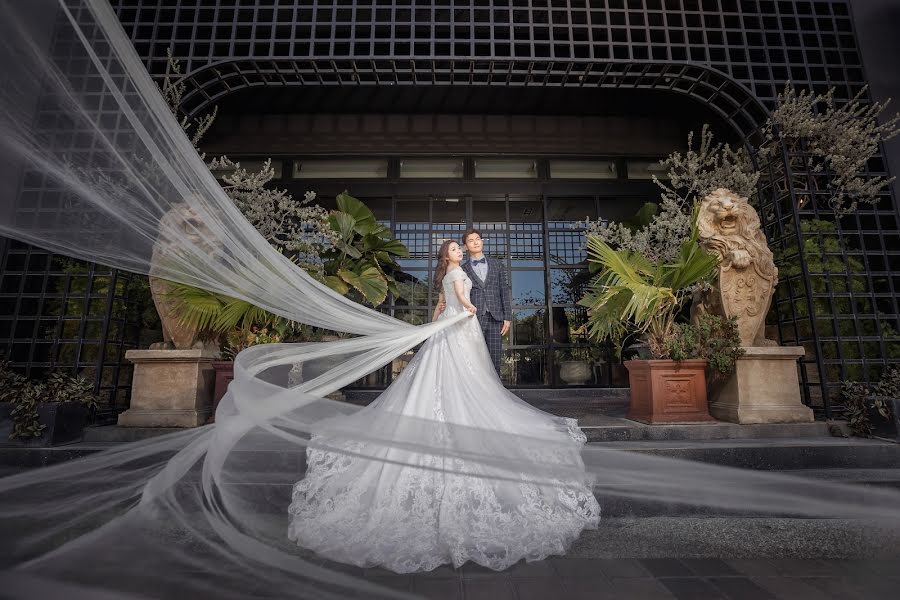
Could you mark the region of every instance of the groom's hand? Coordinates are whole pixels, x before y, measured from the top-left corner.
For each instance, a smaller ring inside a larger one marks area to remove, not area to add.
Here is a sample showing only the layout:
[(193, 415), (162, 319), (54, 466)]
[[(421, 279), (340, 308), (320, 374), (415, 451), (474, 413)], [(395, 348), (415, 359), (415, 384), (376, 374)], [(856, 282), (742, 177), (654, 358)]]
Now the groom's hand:
[(509, 320), (505, 320), (504, 319), (503, 324), (501, 331), (501, 336), (505, 336), (508, 332), (510, 328), (510, 322)]

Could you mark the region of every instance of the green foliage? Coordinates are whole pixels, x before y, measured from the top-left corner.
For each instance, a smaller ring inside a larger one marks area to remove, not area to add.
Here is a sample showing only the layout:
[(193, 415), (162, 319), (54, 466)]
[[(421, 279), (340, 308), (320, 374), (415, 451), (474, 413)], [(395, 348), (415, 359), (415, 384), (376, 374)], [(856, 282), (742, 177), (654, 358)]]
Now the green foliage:
[(700, 316), (696, 325), (687, 323), (676, 323), (673, 327), (672, 335), (666, 339), (664, 345), (665, 357), (673, 360), (706, 359), (714, 376), (726, 376), (734, 371), (736, 360), (744, 355), (735, 317), (729, 319), (706, 313)]
[[(337, 292), (374, 305), (382, 304), (389, 290), (399, 296), (399, 290), (393, 275), (401, 269), (393, 257), (409, 256), (406, 247), (391, 236), (390, 229), (377, 223), (374, 214), (362, 203), (345, 192), (337, 197), (338, 209), (328, 216), (329, 226), (337, 233), (332, 245), (321, 253), (323, 261), (324, 282)], [(284, 340), (309, 339), (317, 335), (313, 328), (266, 311), (248, 302), (179, 283), (170, 282), (172, 287), (170, 293), (180, 305), (180, 319), (182, 323), (198, 330), (205, 338), (216, 338), (224, 334), (233, 334), (238, 339), (255, 327), (277, 332)], [(226, 343), (226, 348), (237, 346)]]
[(233, 360), (236, 355), (241, 351), (249, 347), (261, 344), (280, 343), (284, 340), (284, 332), (275, 329), (271, 330), (266, 327), (261, 327), (252, 326), (234, 329), (229, 332), (226, 339), (224, 355)]
[(871, 416), (873, 411), (882, 419), (886, 420), (891, 418), (891, 411), (887, 400), (900, 398), (900, 367), (890, 366), (884, 374), (881, 380), (874, 385), (851, 381), (844, 382), (842, 388), (842, 395), (849, 427), (854, 434), (863, 437), (868, 437), (872, 435), (873, 427)]
[[(95, 298), (89, 301), (88, 312), (89, 317), (103, 318), (109, 309), (113, 321), (138, 324), (139, 346), (144, 347), (159, 339), (161, 332), (160, 319), (153, 302), (147, 277), (119, 271), (115, 278), (102, 274), (93, 274), (89, 263), (60, 256), (52, 256), (51, 271), (60, 271), (69, 277), (51, 277), (47, 290), (48, 294), (57, 294), (61, 297), (48, 296), (43, 305), (42, 316), (47, 317), (59, 316), (78, 317), (82, 316), (88, 290), (93, 294), (107, 294), (110, 285), (115, 285), (115, 297), (110, 307), (106, 301)], [(70, 364), (74, 362), (76, 345), (65, 344), (60, 346), (54, 362), (58, 364)], [(62, 337), (78, 337), (78, 321), (68, 320), (63, 323)], [(43, 330), (46, 339), (53, 339), (59, 336), (57, 324), (52, 322)], [(109, 339), (116, 339), (120, 333), (114, 325), (109, 331)], [(74, 331), (65, 329), (74, 326)]]
[(596, 236), (588, 236), (588, 260), (600, 266), (600, 273), (590, 282), (587, 293), (578, 303), (588, 308), (588, 335), (598, 341), (610, 338), (616, 345), (620, 355), (624, 340), (630, 333), (636, 333), (646, 338), (652, 354), (656, 358), (663, 358), (665, 341), (671, 334), (676, 316), (697, 285), (706, 283), (715, 275), (718, 259), (701, 248), (698, 241), (697, 212), (699, 205), (695, 205), (689, 239), (682, 243), (678, 257), (669, 262), (653, 261), (639, 253), (626, 250), (615, 250)]
[(184, 284), (169, 282), (172, 287), (170, 293), (180, 304), (180, 319), (183, 324), (197, 329), (206, 338), (216, 338), (223, 334), (259, 327), (278, 332), (279, 337), (293, 339), (305, 339), (312, 329), (310, 326), (270, 313), (246, 301), (233, 298)]
[(81, 377), (68, 375), (58, 371), (51, 373), (45, 381), (39, 382), (31, 381), (10, 369), (8, 362), (4, 361), (0, 363), (0, 401), (14, 404), (11, 414), (13, 419), (13, 431), (10, 437), (24, 439), (40, 436), (47, 426), (39, 421), (38, 404), (44, 402), (77, 402), (83, 404), (89, 410), (96, 410), (98, 406), (96, 397), (93, 392), (93, 385)]
[(592, 346), (576, 346), (572, 347), (559, 349), (557, 357), (559, 361), (579, 361), (592, 362), (596, 360), (595, 349), (599, 351), (599, 348)]
[(389, 228), (378, 223), (373, 212), (359, 200), (344, 192), (336, 197), (338, 209), (331, 212), (328, 218), (329, 227), (335, 232), (335, 239), (331, 248), (321, 254), (325, 264), (325, 283), (340, 294), (348, 294), (358, 301), (376, 306), (384, 302), (390, 290), (395, 296), (400, 295), (394, 275), (401, 270), (394, 258), (409, 256), (408, 249), (392, 236)]
[[(884, 358), (900, 360), (900, 335), (887, 321), (882, 320), (879, 327), (875, 319), (841, 319), (840, 315), (871, 314), (877, 309), (871, 305), (869, 277), (860, 251), (850, 245), (855, 236), (840, 237), (836, 222), (819, 219), (801, 220), (800, 236), (785, 238), (783, 243), (774, 248), (774, 258), (779, 267), (779, 287), (784, 297), (790, 297), (790, 288), (802, 274), (799, 252), (800, 246), (808, 268), (809, 301), (804, 299), (793, 304), (781, 304), (778, 317), (786, 322), (792, 320), (794, 314), (798, 317), (797, 326), (799, 335), (811, 337), (811, 323), (816, 323), (820, 336), (841, 337), (846, 339), (822, 344), (822, 356), (831, 359), (860, 357), (860, 347), (856, 338), (860, 336), (880, 336), (884, 341)], [(862, 365), (846, 364), (838, 378), (849, 379), (861, 379), (865, 376)], [(867, 354), (872, 358), (882, 357), (880, 348), (879, 355)]]

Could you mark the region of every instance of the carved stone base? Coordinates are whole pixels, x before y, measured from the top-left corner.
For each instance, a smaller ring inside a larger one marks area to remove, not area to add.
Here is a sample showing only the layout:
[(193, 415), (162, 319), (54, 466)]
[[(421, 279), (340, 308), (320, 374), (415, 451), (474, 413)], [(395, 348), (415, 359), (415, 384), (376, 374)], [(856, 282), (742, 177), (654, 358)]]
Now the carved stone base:
[(713, 394), (713, 400), (710, 405), (710, 412), (716, 419), (743, 424), (790, 423), (814, 422), (813, 411), (802, 404), (796, 361), (806, 353), (802, 347), (791, 346), (775, 347), (744, 347), (745, 355), (737, 361), (735, 373), (722, 387)]
[(219, 354), (211, 349), (190, 349), (186, 350), (128, 350), (125, 358), (134, 364), (131, 404), (128, 410), (119, 415), (118, 425), (129, 427), (194, 427), (205, 424), (212, 413), (212, 402), (215, 374), (212, 364)]

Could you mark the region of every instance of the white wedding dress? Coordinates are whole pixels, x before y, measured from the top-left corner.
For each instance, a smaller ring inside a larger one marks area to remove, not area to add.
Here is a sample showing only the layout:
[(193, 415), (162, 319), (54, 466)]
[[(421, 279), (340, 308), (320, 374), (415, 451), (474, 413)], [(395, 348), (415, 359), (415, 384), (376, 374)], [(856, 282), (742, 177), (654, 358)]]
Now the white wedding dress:
[[(505, 388), (495, 372), (477, 319), (472, 316), (429, 337), (399, 377), (372, 404), (347, 418), (373, 429), (390, 428), (392, 439), (403, 439), (402, 427), (416, 427), (429, 432), (429, 445), (445, 448), (447, 454), (429, 453), (354, 440), (328, 440), (328, 449), (317, 448), (314, 436), (307, 453), (307, 475), (294, 486), (290, 508), (289, 539), (332, 560), (367, 567), (380, 566), (399, 573), (431, 570), (447, 562), (458, 567), (469, 560), (492, 569), (505, 569), (521, 559), (536, 560), (564, 553), (585, 528), (597, 527), (600, 509), (587, 478), (563, 481), (528, 480), (527, 464), (559, 465), (562, 471), (584, 473), (580, 450), (586, 439), (574, 419), (555, 417), (529, 406)], [(473, 284), (463, 270), (456, 267), (442, 281), (447, 306), (440, 319), (450, 318), (465, 310), (453, 291), (453, 281), (463, 280), (467, 298)], [(497, 467), (465, 460), (464, 456), (499, 457)], [(526, 465), (520, 472), (508, 471), (503, 465)]]

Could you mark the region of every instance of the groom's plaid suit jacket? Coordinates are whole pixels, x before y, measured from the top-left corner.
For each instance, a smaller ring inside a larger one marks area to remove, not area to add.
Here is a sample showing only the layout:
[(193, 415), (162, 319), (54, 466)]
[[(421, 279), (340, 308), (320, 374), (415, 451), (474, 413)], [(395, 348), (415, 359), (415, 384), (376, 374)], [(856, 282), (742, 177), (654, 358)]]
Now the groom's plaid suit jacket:
[(482, 281), (475, 272), (469, 260), (463, 263), (462, 267), (473, 282), (470, 299), (477, 309), (477, 317), (481, 326), (494, 366), (499, 374), (502, 355), (502, 338), (500, 334), (503, 320), (511, 320), (510, 299), (510, 287), (508, 273), (502, 260), (487, 257), (488, 272), (486, 281)]

